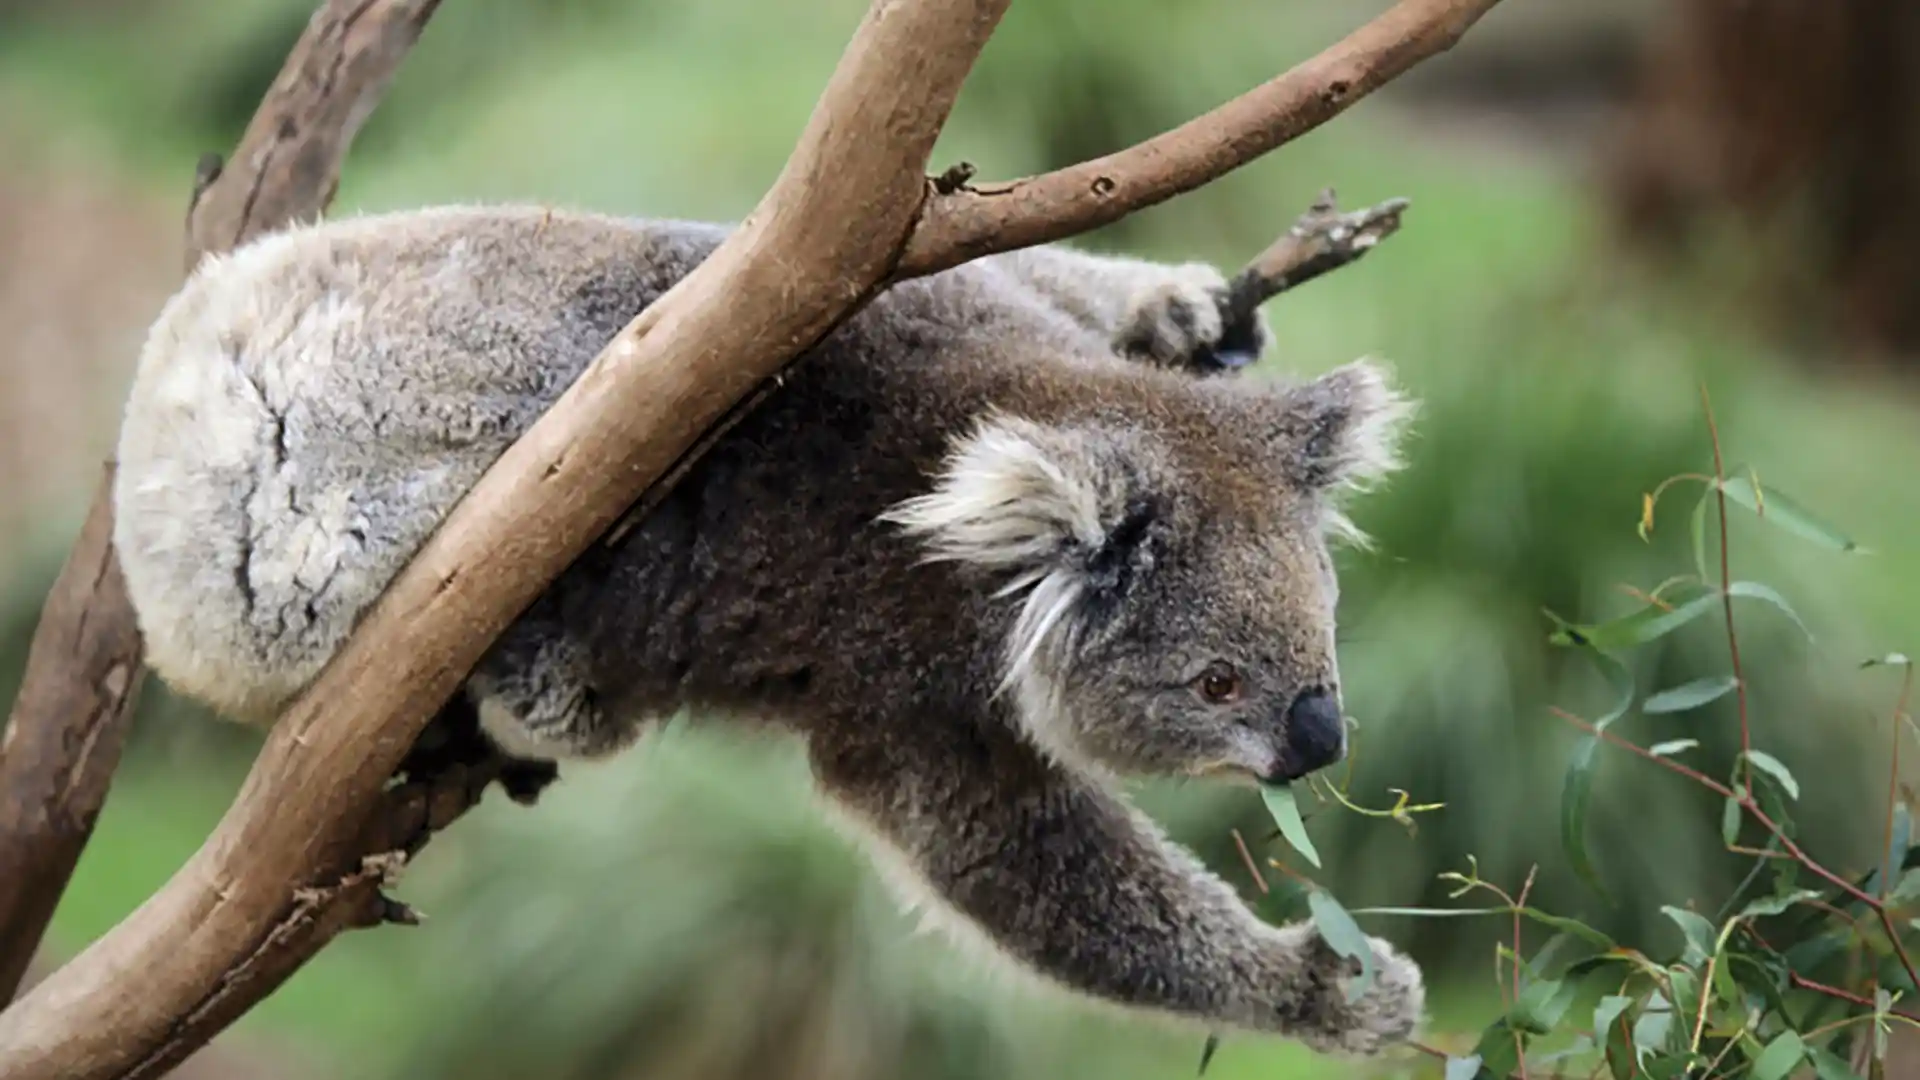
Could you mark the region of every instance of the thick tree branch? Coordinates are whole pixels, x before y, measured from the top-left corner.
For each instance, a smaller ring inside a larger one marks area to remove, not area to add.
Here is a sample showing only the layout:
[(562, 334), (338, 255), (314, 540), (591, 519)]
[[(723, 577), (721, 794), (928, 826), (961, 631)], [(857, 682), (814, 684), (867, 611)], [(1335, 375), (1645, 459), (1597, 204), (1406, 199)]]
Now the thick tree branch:
[(929, 274), (993, 252), (1035, 245), (1082, 233), (1201, 186), (1310, 131), (1423, 60), (1448, 49), (1499, 0), (1405, 0), (1332, 47), (1270, 81), (1185, 124), (1125, 150), (1036, 177), (985, 185), (944, 184), (933, 194), (898, 266), (900, 279)]
[[(0, 911), (0, 1004), (9, 1000), (36, 948), (104, 803), (144, 677), (142, 646), (112, 545), (111, 466), (92, 501), (86, 524), (45, 602), (0, 751)], [(293, 220), (316, 217), (330, 201), (347, 147), (439, 0), (359, 0), (327, 3), (318, 10), (249, 126), (223, 174), (218, 157), (203, 159), (187, 215), (187, 265)]]
[[(1407, 0), (1351, 40), (1279, 81), (1288, 92), (1223, 108), (1224, 141), (1201, 120), (1155, 142), (1151, 153), (1116, 155), (1115, 185), (1089, 214), (1070, 170), (1033, 180), (1015, 209), (986, 226), (944, 197), (924, 174), (927, 159), (963, 80), (1010, 0), (876, 0), (840, 62), (782, 175), (758, 206), (705, 262), (640, 314), (470, 491), (363, 620), (354, 636), (275, 727), (227, 817), (184, 869), (118, 927), (0, 1016), (0, 1054), (10, 1080), (76, 1080), (133, 1075), (147, 1063), (209, 1036), (337, 930), (361, 921), (336, 914), (376, 890), (393, 836), (374, 835), (386, 782), (431, 719), (506, 625), (738, 403), (891, 281), (1082, 230), (1215, 177), (1318, 122), (1451, 40), (1494, 1)], [(1247, 115), (1301, 95), (1320, 103), (1282, 120)], [(286, 926), (305, 936), (297, 950), (282, 945)], [(290, 966), (272, 961), (278, 951), (294, 953)]]

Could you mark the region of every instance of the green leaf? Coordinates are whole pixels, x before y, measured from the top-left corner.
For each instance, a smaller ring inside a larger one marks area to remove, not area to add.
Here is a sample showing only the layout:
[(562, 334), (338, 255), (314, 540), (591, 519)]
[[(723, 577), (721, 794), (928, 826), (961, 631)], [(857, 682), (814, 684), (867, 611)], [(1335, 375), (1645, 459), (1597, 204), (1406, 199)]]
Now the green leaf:
[(1600, 652), (1589, 649), (1588, 654), (1599, 668), (1614, 692), (1615, 702), (1608, 712), (1594, 722), (1595, 732), (1577, 744), (1569, 763), (1563, 788), (1561, 811), (1562, 841), (1574, 870), (1586, 884), (1611, 905), (1612, 899), (1592, 864), (1586, 843), (1585, 827), (1599, 742), (1598, 734), (1632, 707), (1633, 691), (1632, 677), (1619, 662)]
[(1595, 1009), (1593, 1022), (1596, 1033), (1606, 1031), (1625, 1011), (1635, 1000), (1631, 997), (1620, 995), (1608, 995), (1601, 998)]
[(1210, 1033), (1204, 1042), (1201, 1057), (1196, 1075), (1204, 1076), (1220, 1044), (1220, 1036)]
[(1705, 514), (1712, 491), (1710, 487), (1702, 496), (1692, 511), (1690, 523), (1690, 536), (1696, 571), (1701, 580), (1709, 580), (1711, 576), (1707, 567), (1705, 536)]
[(1782, 763), (1771, 755), (1759, 750), (1749, 750), (1744, 754), (1751, 763), (1773, 777), (1791, 798), (1797, 800), (1799, 796), (1799, 786), (1789, 769)]
[(1495, 1078), (1504, 1078), (1509, 1076), (1518, 1068), (1520, 1049), (1514, 1032), (1504, 1017), (1490, 1024), (1484, 1029), (1474, 1049), (1474, 1056), (1481, 1059), (1483, 1071)]
[(1704, 677), (1650, 696), (1641, 706), (1643, 713), (1659, 714), (1685, 711), (1703, 706), (1724, 696), (1739, 684), (1731, 674)]
[(1680, 926), (1686, 941), (1684, 962), (1693, 965), (1704, 963), (1716, 950), (1717, 930), (1711, 922), (1698, 913), (1664, 904), (1660, 910)]
[(1262, 785), (1261, 791), (1262, 799), (1285, 840), (1316, 868), (1321, 866), (1320, 858), (1307, 833), (1294, 790), (1287, 784)]
[(1782, 1080), (1805, 1057), (1805, 1046), (1799, 1034), (1788, 1029), (1774, 1038), (1753, 1061), (1750, 1076), (1751, 1080)]
[[(1531, 920), (1575, 936), (1601, 949), (1610, 950), (1618, 947), (1616, 942), (1604, 933), (1573, 918), (1551, 914), (1529, 906), (1519, 908), (1517, 913)], [(1433, 918), (1479, 916), (1510, 916), (1515, 913), (1514, 909), (1502, 907), (1450, 909), (1410, 907), (1370, 907), (1353, 910), (1352, 914)]]
[[(1886, 889), (1885, 883), (1893, 880), (1910, 846), (1912, 823), (1911, 813), (1904, 802), (1896, 801), (1893, 808), (1891, 834), (1887, 836), (1887, 847), (1880, 866), (1865, 889), (1870, 893), (1877, 895)], [(1907, 884), (1903, 876), (1894, 891)]]
[(1482, 1059), (1477, 1054), (1466, 1057), (1447, 1056), (1443, 1080), (1471, 1080), (1480, 1073)]
[(1757, 481), (1751, 474), (1728, 478), (1721, 486), (1729, 501), (1735, 502), (1753, 511), (1763, 520), (1818, 544), (1843, 553), (1864, 553), (1859, 544), (1780, 491)]
[(1684, 602), (1667, 607), (1652, 603), (1635, 612), (1609, 622), (1587, 625), (1571, 623), (1552, 615), (1561, 626), (1549, 639), (1552, 644), (1585, 646), (1605, 651), (1633, 648), (1653, 641), (1698, 618), (1713, 608), (1718, 599), (1717, 591), (1702, 591), (1697, 585), (1688, 590), (1698, 594)]
[(1671, 1008), (1664, 1007), (1657, 1010), (1650, 1006), (1640, 1016), (1633, 1026), (1632, 1036), (1636, 1062), (1644, 1062), (1645, 1056), (1659, 1051), (1666, 1043), (1672, 1029), (1673, 1015)]
[(1527, 985), (1514, 1005), (1511, 1015), (1516, 1026), (1537, 1036), (1551, 1033), (1572, 1003), (1578, 989), (1576, 984), (1543, 977)]
[(1699, 746), (1699, 740), (1688, 738), (1661, 742), (1648, 748), (1648, 753), (1655, 757), (1665, 757), (1674, 755)]
[(1740, 911), (1736, 918), (1747, 918), (1777, 915), (1800, 903), (1821, 898), (1823, 894), (1819, 890), (1807, 889), (1800, 889), (1783, 895), (1764, 897), (1752, 901)]
[(1818, 1080), (1863, 1080), (1852, 1071), (1847, 1062), (1823, 1047), (1809, 1045), (1806, 1050), (1816, 1072)]
[(1370, 984), (1374, 974), (1374, 957), (1367, 938), (1344, 907), (1327, 891), (1317, 886), (1308, 890), (1308, 900), (1312, 921), (1327, 944), (1340, 955), (1359, 960), (1362, 966), (1361, 973), (1348, 990), (1347, 1001), (1351, 1004), (1358, 1001)]
[(1787, 615), (1796, 625), (1808, 640), (1813, 640), (1814, 636), (1811, 630), (1785, 598), (1773, 588), (1757, 582), (1743, 581), (1735, 581), (1727, 586), (1727, 592), (1733, 596), (1760, 600), (1771, 604)]
[(1736, 797), (1730, 797), (1725, 800), (1722, 815), (1721, 830), (1724, 842), (1730, 847), (1736, 844), (1739, 836), (1743, 813), (1741, 804)]

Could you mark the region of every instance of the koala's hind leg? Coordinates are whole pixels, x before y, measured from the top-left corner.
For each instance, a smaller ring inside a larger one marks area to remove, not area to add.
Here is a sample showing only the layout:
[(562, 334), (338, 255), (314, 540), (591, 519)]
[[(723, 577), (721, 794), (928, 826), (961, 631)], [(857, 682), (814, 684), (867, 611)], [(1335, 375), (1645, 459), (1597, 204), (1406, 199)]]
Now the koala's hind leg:
[(454, 696), (424, 730), (396, 771), (405, 778), (430, 785), (459, 767), (482, 772), (493, 771), (509, 798), (524, 805), (533, 805), (546, 787), (559, 778), (554, 761), (528, 760), (504, 754), (481, 730), (476, 708), (463, 692)]
[(467, 693), (476, 708), (479, 726), (488, 739), (509, 755), (542, 760), (604, 757), (625, 747), (637, 733), (609, 713), (593, 681), (586, 647), (568, 633), (543, 600), (506, 631), (468, 678)]
[(930, 914), (956, 914), (947, 924), (1049, 981), (1111, 1004), (1146, 1010), (1210, 1026), (1286, 1035), (1320, 1051), (1371, 1054), (1410, 1037), (1421, 1019), (1425, 993), (1419, 968), (1382, 941), (1372, 940), (1376, 974), (1355, 1002), (1346, 998), (1358, 965), (1338, 955), (1307, 925), (1271, 927), (1249, 911), (1230, 887), (1161, 835), (1150, 821), (1098, 784), (1045, 760), (1009, 731), (951, 728), (916, 722), (912, 739), (865, 746), (816, 736), (809, 751), (822, 787), (889, 856), (880, 865), (907, 868), (906, 892), (929, 903)]

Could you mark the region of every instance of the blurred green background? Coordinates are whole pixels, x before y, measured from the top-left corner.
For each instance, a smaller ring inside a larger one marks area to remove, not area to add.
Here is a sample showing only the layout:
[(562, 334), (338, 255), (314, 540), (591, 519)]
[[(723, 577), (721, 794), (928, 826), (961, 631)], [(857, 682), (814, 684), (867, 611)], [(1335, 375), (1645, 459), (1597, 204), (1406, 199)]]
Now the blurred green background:
[[(1608, 755), (1595, 788), (1591, 846), (1620, 903), (1608, 908), (1572, 878), (1558, 838), (1557, 802), (1573, 734), (1548, 708), (1594, 712), (1605, 697), (1579, 658), (1548, 646), (1546, 609), (1589, 622), (1633, 609), (1621, 585), (1647, 588), (1690, 567), (1682, 501), (1667, 505), (1649, 543), (1635, 535), (1642, 494), (1671, 473), (1711, 469), (1698, 387), (1709, 386), (1730, 456), (1847, 527), (1873, 554), (1843, 558), (1737, 520), (1734, 571), (1781, 589), (1815, 633), (1811, 645), (1766, 607), (1741, 609), (1757, 741), (1793, 767), (1806, 789), (1802, 839), (1830, 866), (1858, 869), (1877, 843), (1893, 685), (1856, 669), (1865, 656), (1915, 648), (1920, 492), (1905, 473), (1918, 451), (1906, 316), (1920, 306), (1920, 267), (1847, 263), (1863, 191), (1885, 192), (1881, 229), (1920, 205), (1920, 152), (1883, 140), (1865, 167), (1832, 135), (1792, 137), (1724, 64), (1710, 93), (1686, 50), (1711, 4), (1563, 0), (1508, 0), (1462, 46), (1323, 129), (1212, 186), (1079, 241), (1090, 246), (1238, 266), (1330, 184), (1348, 205), (1411, 197), (1406, 229), (1367, 260), (1273, 303), (1281, 369), (1315, 372), (1365, 353), (1389, 358), (1425, 403), (1407, 473), (1356, 508), (1378, 550), (1344, 555), (1343, 670), (1359, 733), (1351, 796), (1384, 807), (1397, 787), (1445, 809), (1418, 817), (1419, 831), (1325, 807), (1312, 812), (1326, 883), (1351, 906), (1449, 904), (1436, 875), (1476, 858), (1485, 877), (1514, 889), (1537, 863), (1536, 901), (1661, 952), (1678, 939), (1660, 904), (1715, 906), (1747, 869), (1720, 849), (1716, 801), (1641, 763)], [(791, 746), (674, 729), (645, 753), (570, 775), (531, 813), (494, 798), (429, 848), (402, 887), (429, 922), (344, 938), (192, 1065), (207, 1077), (1190, 1077), (1201, 1038), (1116, 1016), (992, 975), (898, 915), (861, 857), (814, 814)], [(17, 0), (0, 14), (0, 700), (10, 700), (40, 603), (91, 491), (142, 330), (178, 279), (181, 212), (196, 156), (231, 146), (312, 7), (308, 0)], [(640, 214), (735, 219), (778, 171), (864, 5), (855, 0), (447, 0), (354, 151), (334, 214), (455, 201), (526, 200)], [(967, 87), (933, 164), (967, 159), (987, 178), (1038, 171), (1116, 149), (1182, 121), (1309, 55), (1387, 5), (1379, 0), (1021, 0), (1005, 21)], [(127, 761), (47, 943), (53, 961), (110, 927), (177, 868), (222, 814), (257, 744), (150, 685)], [(1437, 1046), (1496, 1014), (1492, 947), (1502, 922), (1362, 918), (1430, 966)], [(1141, 802), (1232, 881), (1246, 882), (1230, 832), (1268, 832), (1254, 794), (1196, 784), (1144, 787)], [(1698, 737), (1695, 764), (1723, 776), (1738, 742), (1729, 699), (1682, 716), (1630, 716), (1616, 729), (1640, 741)], [(1724, 630), (1710, 617), (1635, 658), (1646, 689), (1726, 671)], [(1357, 1071), (1287, 1044), (1229, 1039), (1209, 1076), (1345, 1075)], [(1740, 130), (1787, 155), (1755, 196), (1752, 161), (1692, 132)], [(1247, 891), (1271, 919), (1300, 918), (1302, 904)], [(1408, 1055), (1378, 1069), (1438, 1075), (1436, 1064)], [(1802, 86), (1856, 67), (1840, 50), (1831, 70), (1796, 73)], [(1863, 168), (1887, 171), (1879, 188), (1842, 183)], [(1836, 20), (1874, 1), (1833, 3)]]

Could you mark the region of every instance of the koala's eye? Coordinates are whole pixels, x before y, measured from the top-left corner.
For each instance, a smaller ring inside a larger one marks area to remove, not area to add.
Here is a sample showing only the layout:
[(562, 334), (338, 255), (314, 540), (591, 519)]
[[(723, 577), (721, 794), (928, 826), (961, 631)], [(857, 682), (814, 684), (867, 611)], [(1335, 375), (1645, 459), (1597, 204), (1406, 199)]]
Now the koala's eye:
[(1215, 662), (1206, 669), (1193, 684), (1198, 693), (1208, 702), (1214, 704), (1225, 704), (1237, 699), (1242, 691), (1242, 678), (1233, 666), (1223, 662)]

